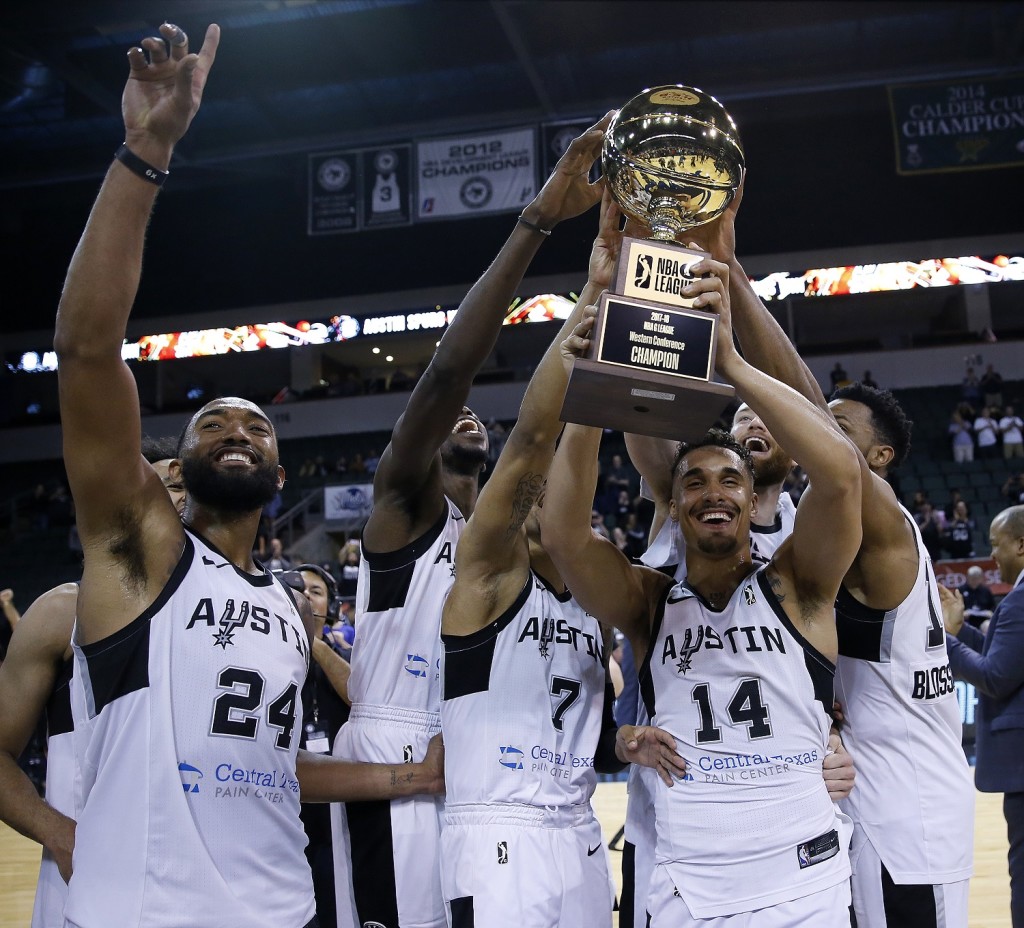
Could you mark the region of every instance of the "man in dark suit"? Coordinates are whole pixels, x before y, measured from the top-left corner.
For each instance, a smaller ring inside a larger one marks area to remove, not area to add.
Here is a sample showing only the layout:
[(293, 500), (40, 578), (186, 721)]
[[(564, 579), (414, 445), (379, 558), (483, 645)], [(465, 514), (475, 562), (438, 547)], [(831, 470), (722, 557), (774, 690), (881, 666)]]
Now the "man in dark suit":
[(1008, 825), (1012, 928), (1024, 928), (1024, 504), (1004, 509), (990, 524), (990, 542), (1002, 579), (1013, 587), (994, 612), (986, 633), (963, 623), (964, 603), (959, 591), (951, 592), (940, 586), (951, 668), (956, 676), (973, 684), (979, 692), (976, 785), (983, 792), (1004, 792), (1004, 814)]

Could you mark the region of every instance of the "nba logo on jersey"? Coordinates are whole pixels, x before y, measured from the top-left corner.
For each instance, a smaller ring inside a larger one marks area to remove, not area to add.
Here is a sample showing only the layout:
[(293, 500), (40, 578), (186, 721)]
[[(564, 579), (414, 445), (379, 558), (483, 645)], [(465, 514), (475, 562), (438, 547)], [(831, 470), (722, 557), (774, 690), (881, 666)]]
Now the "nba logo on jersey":
[(745, 602), (748, 605), (753, 605), (756, 603), (756, 599), (752, 584), (748, 584), (744, 589), (743, 593)]
[(183, 789), (186, 794), (193, 793), (199, 793), (199, 787), (198, 780), (203, 778), (204, 774), (200, 769), (186, 763), (180, 762), (178, 767)]
[(508, 855), (507, 841), (501, 841), (497, 843), (498, 864), (501, 865), (508, 864), (509, 860)]
[(403, 762), (407, 764), (413, 763), (413, 748), (411, 744), (406, 744), (403, 748)]

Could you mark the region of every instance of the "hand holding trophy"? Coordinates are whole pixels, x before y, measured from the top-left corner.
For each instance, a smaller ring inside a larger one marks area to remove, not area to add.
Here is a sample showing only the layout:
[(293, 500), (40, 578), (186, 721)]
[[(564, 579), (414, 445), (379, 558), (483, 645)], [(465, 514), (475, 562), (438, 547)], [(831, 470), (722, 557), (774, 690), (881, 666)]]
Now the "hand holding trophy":
[(713, 382), (717, 316), (695, 309), (683, 290), (693, 278), (690, 269), (706, 255), (675, 243), (679, 233), (717, 218), (727, 209), (740, 187), (745, 165), (743, 151), (733, 119), (715, 98), (695, 88), (678, 85), (647, 89), (619, 109), (604, 134), (602, 165), (608, 188), (623, 212), (652, 233), (650, 238), (624, 237), (611, 293), (602, 294), (588, 354), (575, 363), (561, 414), (563, 420), (673, 439), (687, 439), (702, 436), (735, 394), (731, 386)]

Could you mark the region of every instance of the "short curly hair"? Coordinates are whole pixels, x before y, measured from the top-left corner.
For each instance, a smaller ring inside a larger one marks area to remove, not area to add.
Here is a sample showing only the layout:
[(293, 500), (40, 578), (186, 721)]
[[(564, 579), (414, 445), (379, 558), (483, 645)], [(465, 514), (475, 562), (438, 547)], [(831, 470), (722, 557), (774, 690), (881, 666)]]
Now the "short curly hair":
[(715, 447), (734, 452), (741, 460), (753, 483), (754, 479), (754, 465), (753, 458), (749, 450), (739, 443), (729, 432), (716, 428), (711, 428), (701, 440), (689, 443), (685, 442), (680, 442), (677, 449), (672, 468), (672, 476), (675, 477), (680, 463), (687, 454), (695, 450), (706, 447)]
[(904, 462), (911, 449), (912, 422), (908, 419), (895, 397), (890, 391), (877, 389), (857, 382), (834, 390), (830, 400), (845, 399), (865, 405), (871, 411), (872, 423), (877, 437), (884, 443), (893, 448), (894, 456), (889, 469), (895, 469)]

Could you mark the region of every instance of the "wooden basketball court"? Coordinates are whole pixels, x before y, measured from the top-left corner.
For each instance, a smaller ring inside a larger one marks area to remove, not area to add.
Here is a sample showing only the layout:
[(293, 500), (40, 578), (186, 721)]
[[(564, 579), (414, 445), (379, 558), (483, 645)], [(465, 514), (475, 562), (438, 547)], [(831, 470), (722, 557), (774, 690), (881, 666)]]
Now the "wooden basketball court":
[[(972, 881), (970, 897), (970, 928), (1010, 928), (1009, 901), (1009, 880), (1007, 870), (1007, 841), (1001, 794), (978, 794), (975, 830), (975, 875)], [(30, 922), (40, 851), (37, 845), (0, 823), (0, 928), (27, 928)], [(624, 782), (599, 783), (594, 803), (596, 812), (604, 827), (606, 840), (610, 840), (624, 820), (626, 795)], [(621, 853), (613, 851), (611, 855), (616, 882), (620, 882)]]

